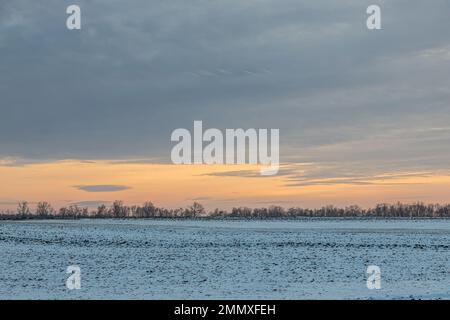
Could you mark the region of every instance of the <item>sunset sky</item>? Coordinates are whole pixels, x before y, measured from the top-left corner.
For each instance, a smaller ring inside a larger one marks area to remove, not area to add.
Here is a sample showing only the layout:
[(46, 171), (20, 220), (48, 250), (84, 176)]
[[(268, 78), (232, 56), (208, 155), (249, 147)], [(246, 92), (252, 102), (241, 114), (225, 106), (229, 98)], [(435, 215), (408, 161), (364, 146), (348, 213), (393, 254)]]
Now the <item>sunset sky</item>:
[[(420, 0), (377, 1), (382, 10), (382, 30), (367, 30), (366, 25), (366, 8), (375, 1), (221, 0), (130, 1), (76, 1), (82, 12), (82, 30), (66, 30), (66, 8), (72, 1), (15, 1), (0, 1), (0, 208), (15, 208), (18, 201), (49, 201), (56, 207), (73, 204), (92, 207), (119, 199), (131, 204), (153, 201), (157, 206), (178, 207), (198, 201), (210, 209), (245, 205), (255, 207), (271, 205), (315, 207), (329, 204), (369, 206), (379, 202), (450, 202), (450, 1), (435, 0), (432, 6)], [(179, 127), (192, 130), (194, 120), (202, 120), (205, 128), (280, 128), (280, 160), (282, 164), (278, 176), (260, 177), (258, 165), (175, 165), (170, 162), (171, 132)]]

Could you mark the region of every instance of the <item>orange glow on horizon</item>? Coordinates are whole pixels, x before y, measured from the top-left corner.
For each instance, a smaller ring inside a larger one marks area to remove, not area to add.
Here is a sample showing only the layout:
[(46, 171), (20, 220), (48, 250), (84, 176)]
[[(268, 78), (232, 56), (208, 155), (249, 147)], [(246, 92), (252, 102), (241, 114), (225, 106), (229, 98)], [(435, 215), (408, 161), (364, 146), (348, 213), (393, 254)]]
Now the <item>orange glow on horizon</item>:
[[(339, 183), (340, 178), (326, 179), (317, 179), (310, 185), (289, 186), (290, 182), (287, 176), (277, 175), (271, 177), (223, 175), (228, 172), (259, 172), (259, 166), (251, 165), (186, 165), (131, 163), (108, 161), (83, 161), (67, 160), (18, 166), (0, 166), (0, 174), (2, 181), (0, 188), (0, 208), (15, 209), (17, 201), (26, 200), (32, 204), (39, 201), (47, 201), (57, 208), (75, 203), (89, 201), (98, 201), (111, 202), (115, 200), (122, 200), (128, 204), (140, 204), (146, 201), (153, 201), (155, 205), (173, 208), (186, 206), (194, 201), (199, 201), (208, 209), (220, 208), (228, 209), (234, 206), (262, 207), (271, 205), (311, 207), (318, 207), (329, 204), (340, 206), (356, 204), (366, 207), (382, 202), (414, 202), (418, 201), (446, 203), (450, 197), (450, 176), (442, 175), (411, 176), (407, 175), (394, 178), (386, 181), (384, 176), (375, 176), (369, 184)], [(112, 192), (90, 192), (82, 190), (78, 186), (97, 186), (101, 185), (125, 186), (129, 188)]]

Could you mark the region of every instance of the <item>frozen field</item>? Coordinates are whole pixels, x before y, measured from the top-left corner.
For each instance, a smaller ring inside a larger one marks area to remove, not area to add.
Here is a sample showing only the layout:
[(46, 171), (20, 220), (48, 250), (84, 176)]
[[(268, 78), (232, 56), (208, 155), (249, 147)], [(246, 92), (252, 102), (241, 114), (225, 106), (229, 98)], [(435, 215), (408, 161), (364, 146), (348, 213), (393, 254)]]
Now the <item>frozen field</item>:
[[(253, 221), (239, 220), (132, 220), (26, 221), (16, 222), (0, 221), (0, 298), (5, 299), (256, 299), (413, 299), (450, 299), (450, 220), (369, 220), (306, 219), (302, 220)], [(366, 286), (366, 267), (374, 264), (381, 268), (382, 286), (381, 290), (369, 290)], [(81, 289), (71, 291), (64, 286), (67, 278), (66, 269), (69, 265), (78, 265), (81, 269)]]

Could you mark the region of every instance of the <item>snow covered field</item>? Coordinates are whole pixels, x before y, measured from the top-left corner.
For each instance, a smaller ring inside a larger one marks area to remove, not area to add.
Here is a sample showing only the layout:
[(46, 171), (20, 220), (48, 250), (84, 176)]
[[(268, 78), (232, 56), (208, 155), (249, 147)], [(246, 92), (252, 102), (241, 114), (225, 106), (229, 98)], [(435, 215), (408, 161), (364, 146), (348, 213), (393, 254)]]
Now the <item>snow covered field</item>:
[[(45, 221), (0, 221), (0, 299), (263, 299), (450, 299), (450, 220), (427, 220), (303, 219), (258, 221), (236, 220), (122, 220)], [(374, 264), (381, 268), (381, 290), (369, 290), (366, 286), (366, 267)], [(70, 265), (78, 265), (81, 269), (81, 290), (68, 290), (65, 285), (68, 275), (65, 269)]]

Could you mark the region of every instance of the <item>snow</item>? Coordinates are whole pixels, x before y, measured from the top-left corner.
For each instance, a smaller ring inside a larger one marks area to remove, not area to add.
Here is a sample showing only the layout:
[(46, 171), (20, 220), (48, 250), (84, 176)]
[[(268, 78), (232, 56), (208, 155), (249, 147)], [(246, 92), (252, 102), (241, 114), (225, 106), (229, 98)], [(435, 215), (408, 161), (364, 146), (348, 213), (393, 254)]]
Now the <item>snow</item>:
[[(0, 221), (0, 298), (5, 299), (450, 299), (450, 220), (305, 219), (293, 220), (93, 220), (67, 221)], [(68, 275), (65, 269), (70, 265), (78, 265), (81, 269), (81, 290), (68, 290), (65, 285)], [(368, 290), (366, 269), (370, 264), (381, 267), (382, 289)]]

